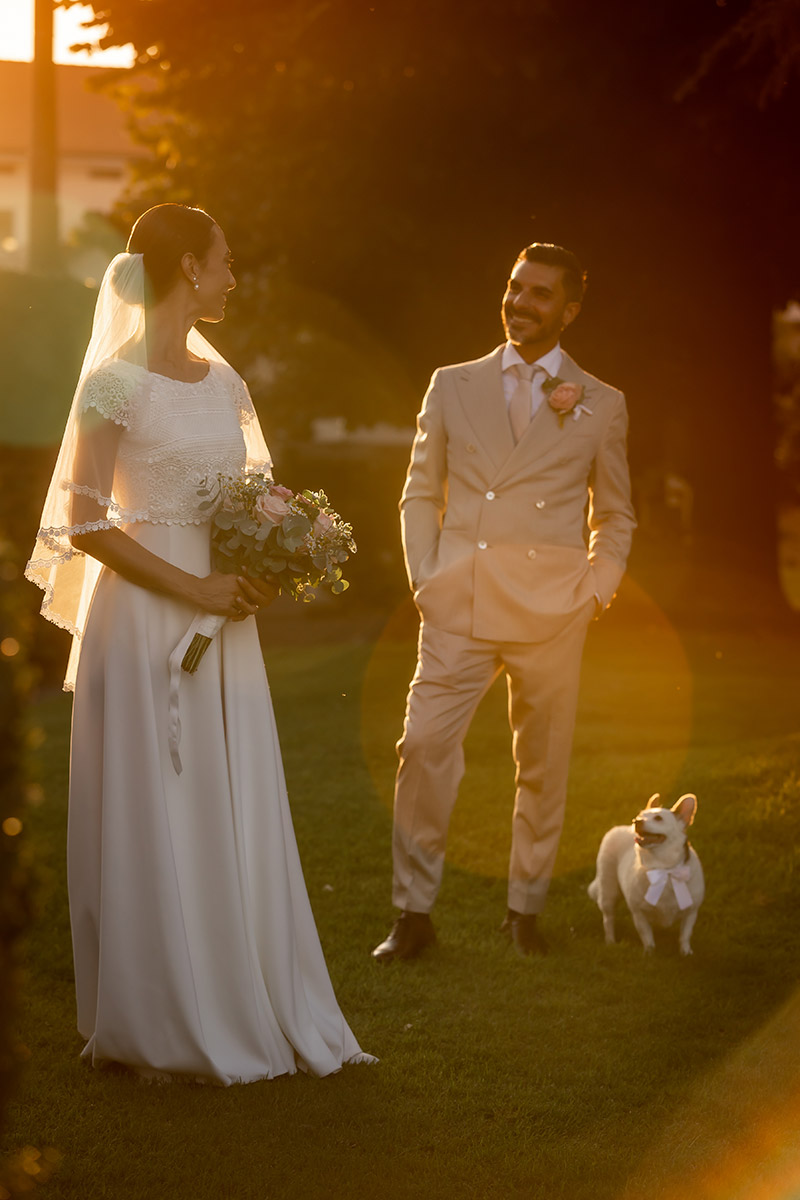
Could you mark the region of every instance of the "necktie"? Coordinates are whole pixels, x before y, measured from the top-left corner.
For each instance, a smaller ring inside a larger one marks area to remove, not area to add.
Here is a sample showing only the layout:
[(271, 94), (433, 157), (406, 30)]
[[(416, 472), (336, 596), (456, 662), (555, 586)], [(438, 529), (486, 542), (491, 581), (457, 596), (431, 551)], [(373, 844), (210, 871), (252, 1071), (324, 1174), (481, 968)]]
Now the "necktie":
[(519, 442), (530, 422), (532, 402), (531, 384), (536, 373), (544, 369), (535, 364), (524, 364), (518, 363), (513, 366), (518, 382), (509, 402), (509, 418), (515, 443)]

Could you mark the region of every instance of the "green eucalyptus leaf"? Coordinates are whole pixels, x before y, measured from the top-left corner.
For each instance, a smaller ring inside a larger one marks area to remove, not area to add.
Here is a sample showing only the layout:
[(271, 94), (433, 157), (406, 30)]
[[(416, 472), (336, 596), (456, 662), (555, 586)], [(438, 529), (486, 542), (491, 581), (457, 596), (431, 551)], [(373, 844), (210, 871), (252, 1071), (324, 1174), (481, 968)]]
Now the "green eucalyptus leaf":
[(302, 540), (303, 537), (311, 531), (312, 524), (307, 517), (301, 514), (290, 514), (284, 520), (281, 527), (285, 537), (298, 537)]

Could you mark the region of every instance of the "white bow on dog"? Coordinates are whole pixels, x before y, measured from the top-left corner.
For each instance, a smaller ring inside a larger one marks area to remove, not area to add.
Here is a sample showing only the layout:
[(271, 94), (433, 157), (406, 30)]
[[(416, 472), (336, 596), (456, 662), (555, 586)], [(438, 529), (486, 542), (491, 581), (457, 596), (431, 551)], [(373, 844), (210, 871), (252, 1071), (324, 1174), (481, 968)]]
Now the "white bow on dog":
[(653, 906), (657, 905), (667, 883), (670, 879), (679, 910), (683, 910), (692, 906), (693, 901), (687, 885), (690, 875), (690, 869), (688, 864), (682, 864), (669, 869), (660, 868), (647, 870), (647, 877), (650, 885), (645, 896), (645, 902)]

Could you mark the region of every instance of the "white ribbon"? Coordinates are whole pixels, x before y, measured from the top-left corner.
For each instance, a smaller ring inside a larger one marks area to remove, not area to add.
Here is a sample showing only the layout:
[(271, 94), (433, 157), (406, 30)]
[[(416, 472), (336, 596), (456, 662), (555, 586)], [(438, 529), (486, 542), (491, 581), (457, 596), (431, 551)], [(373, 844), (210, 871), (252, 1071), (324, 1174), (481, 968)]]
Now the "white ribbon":
[(579, 419), (581, 413), (586, 413), (586, 415), (592, 415), (592, 410), (581, 403), (578, 403), (572, 411), (573, 415), (573, 420), (576, 421)]
[(669, 879), (672, 885), (673, 891), (680, 910), (686, 909), (692, 906), (693, 901), (687, 885), (690, 875), (690, 868), (688, 864), (682, 864), (672, 868), (666, 869), (660, 868), (647, 870), (647, 876), (650, 886), (645, 896), (645, 902), (656, 907)]
[(227, 618), (203, 612), (196, 615), (186, 633), (175, 648), (168, 659), (169, 675), (168, 739), (172, 763), (177, 775), (183, 771), (179, 750), (181, 735), (181, 725), (179, 707), (179, 699), (182, 670), (182, 662), (194, 636), (198, 633), (213, 639), (225, 624)]

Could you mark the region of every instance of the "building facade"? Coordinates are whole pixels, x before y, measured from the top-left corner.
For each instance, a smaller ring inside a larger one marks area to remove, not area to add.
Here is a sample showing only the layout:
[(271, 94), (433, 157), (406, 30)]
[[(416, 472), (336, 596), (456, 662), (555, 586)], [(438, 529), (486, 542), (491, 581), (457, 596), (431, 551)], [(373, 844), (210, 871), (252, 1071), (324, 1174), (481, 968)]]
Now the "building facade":
[[(76, 236), (89, 220), (103, 221), (124, 189), (130, 160), (137, 154), (118, 106), (106, 95), (91, 89), (91, 81), (109, 73), (107, 68), (56, 64), (55, 71), (58, 160), (58, 211), (59, 233), (71, 275), (88, 281), (100, 273), (108, 258), (108, 249), (88, 246)], [(27, 270), (28, 263), (31, 196), (30, 183), (30, 155), (33, 119), (33, 68), (30, 62), (0, 61), (0, 270)]]

